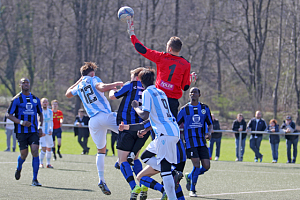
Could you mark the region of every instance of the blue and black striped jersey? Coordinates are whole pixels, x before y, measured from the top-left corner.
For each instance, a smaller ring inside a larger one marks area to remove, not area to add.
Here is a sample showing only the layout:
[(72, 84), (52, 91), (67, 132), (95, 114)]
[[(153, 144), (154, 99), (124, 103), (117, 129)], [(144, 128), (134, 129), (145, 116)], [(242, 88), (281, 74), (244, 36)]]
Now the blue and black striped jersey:
[(30, 127), (23, 126), (15, 123), (15, 133), (31, 133), (38, 132), (38, 129), (37, 114), (42, 112), (41, 103), (40, 104), (40, 99), (30, 93), (29, 97), (23, 94), (24, 93), (19, 93), (13, 98), (9, 107), (8, 112), (10, 114), (15, 114), (15, 117), (19, 119), (24, 121), (28, 121), (32, 123)]
[(141, 107), (142, 101), (142, 93), (144, 89), (141, 82), (139, 81), (130, 81), (132, 82), (126, 84), (118, 91), (114, 93), (114, 96), (119, 99), (119, 98), (123, 97), (123, 98), (119, 107), (117, 115), (117, 125), (119, 125), (123, 120), (124, 124), (132, 124), (139, 123), (143, 121), (138, 115), (132, 107), (131, 104), (133, 100), (137, 100)]
[(188, 149), (192, 147), (205, 146), (206, 144), (205, 136), (206, 132), (206, 125), (208, 126), (212, 124), (212, 122), (210, 110), (208, 106), (199, 102), (198, 106), (194, 106), (189, 103), (182, 107), (178, 115), (177, 120), (178, 124), (184, 123), (184, 136), (186, 143), (186, 148)]

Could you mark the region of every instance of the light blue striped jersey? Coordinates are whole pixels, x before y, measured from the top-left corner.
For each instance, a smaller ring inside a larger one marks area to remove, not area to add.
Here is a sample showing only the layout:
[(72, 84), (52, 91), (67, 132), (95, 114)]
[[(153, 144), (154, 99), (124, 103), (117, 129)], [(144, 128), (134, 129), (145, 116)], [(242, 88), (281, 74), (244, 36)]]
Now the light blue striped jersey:
[(75, 87), (71, 91), (74, 96), (77, 95), (79, 96), (87, 113), (89, 117), (93, 117), (94, 116), (100, 112), (109, 113), (111, 113), (111, 108), (109, 103), (107, 99), (104, 95), (104, 93), (96, 89), (96, 84), (102, 82), (100, 78), (96, 76), (93, 77), (89, 76), (84, 76), (81, 82)]
[(46, 110), (42, 109), (43, 117), (43, 127), (42, 129), (43, 133), (48, 134), (49, 134), (49, 131), (53, 132), (53, 112), (52, 110), (47, 108)]
[(142, 110), (150, 112), (149, 119), (150, 119), (150, 123), (156, 135), (165, 134), (163, 135), (175, 136), (179, 137), (180, 134), (178, 124), (177, 126), (176, 120), (173, 116), (170, 110), (167, 97), (165, 93), (162, 90), (158, 89), (153, 85), (151, 85), (143, 92), (142, 97)]

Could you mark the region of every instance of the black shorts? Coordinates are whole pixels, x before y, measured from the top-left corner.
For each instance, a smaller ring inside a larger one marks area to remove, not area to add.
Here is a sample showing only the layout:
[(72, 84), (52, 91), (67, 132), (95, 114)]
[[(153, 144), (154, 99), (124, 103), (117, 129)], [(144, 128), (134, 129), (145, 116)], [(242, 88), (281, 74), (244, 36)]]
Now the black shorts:
[(61, 127), (57, 129), (53, 129), (53, 133), (52, 136), (54, 142), (55, 140), (55, 135), (57, 138), (61, 138), (62, 131)]
[(192, 147), (188, 149), (186, 149), (187, 158), (191, 159), (192, 158), (200, 158), (200, 160), (203, 159), (209, 159), (209, 152), (207, 147), (205, 146), (200, 146), (196, 147)]
[(39, 135), (36, 131), (35, 133), (18, 133), (17, 132), (16, 137), (18, 141), (20, 151), (21, 150), (27, 149), (28, 147), (28, 145), (34, 144), (39, 145)]
[(125, 151), (131, 151), (135, 143), (138, 138), (137, 133), (136, 131), (130, 131), (126, 130), (124, 131), (120, 131), (118, 135), (117, 145), (117, 149)]
[(178, 99), (170, 98), (168, 98), (168, 101), (171, 112), (176, 119), (177, 119), (178, 111), (179, 103)]

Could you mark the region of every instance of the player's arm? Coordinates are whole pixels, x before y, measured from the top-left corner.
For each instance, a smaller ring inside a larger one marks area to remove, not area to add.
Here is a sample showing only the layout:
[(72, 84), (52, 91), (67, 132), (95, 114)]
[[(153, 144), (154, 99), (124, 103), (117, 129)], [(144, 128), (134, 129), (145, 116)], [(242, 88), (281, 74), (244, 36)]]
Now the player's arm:
[(211, 115), (210, 109), (207, 107), (205, 107), (206, 113), (207, 114), (205, 120), (206, 124), (207, 122), (208, 127), (208, 131), (205, 136), (205, 140), (206, 139), (210, 140), (211, 138), (211, 134), (213, 131), (213, 125)]
[(109, 98), (112, 100), (115, 100), (120, 98), (126, 95), (130, 89), (130, 85), (129, 84), (125, 84), (120, 90), (114, 89), (110, 90), (109, 94)]
[(30, 125), (31, 127), (31, 122), (27, 121), (24, 121), (19, 119), (13, 115), (13, 114), (17, 108), (18, 104), (18, 100), (16, 99), (14, 99), (11, 103), (8, 110), (8, 114), (7, 118), (14, 122), (14, 123), (19, 124), (23, 126), (29, 127)]
[(39, 130), (38, 128), (39, 133), (39, 137), (42, 137), (43, 135), (42, 129), (43, 125), (43, 115), (40, 101), (38, 98), (37, 112), (39, 116)]
[(150, 124), (150, 120), (148, 119), (140, 123), (134, 124), (129, 124), (125, 125), (124, 122), (120, 122), (122, 123), (119, 125), (119, 131), (128, 130), (133, 131), (137, 131), (147, 129), (151, 130), (152, 128)]
[(141, 110), (138, 106), (139, 106), (139, 102), (135, 100), (131, 102), (133, 103), (131, 104), (134, 109), (139, 116), (144, 120), (148, 119), (149, 117), (150, 112), (145, 110)]
[(97, 87), (95, 88), (101, 92), (105, 92), (111, 90), (116, 89), (117, 86), (121, 86), (121, 87), (123, 86), (123, 82), (122, 81), (118, 81), (120, 82), (108, 83), (106, 84), (102, 82), (97, 83), (95, 87)]
[(190, 76), (190, 71), (191, 67), (189, 62), (188, 65), (189, 63), (189, 67), (185, 70), (182, 81), (181, 86), (181, 88), (185, 91), (187, 91), (189, 88), (191, 83)]
[(177, 123), (179, 127), (184, 121), (184, 117), (183, 115), (184, 113), (184, 109), (182, 108), (179, 112), (177, 118)]
[(52, 135), (53, 131), (53, 112), (51, 112), (50, 120), (51, 118), (50, 126), (49, 135)]
[(82, 80), (83, 76), (76, 82), (76, 83), (69, 87), (65, 94), (66, 97), (69, 98), (73, 97), (74, 95), (72, 93), (72, 89), (78, 85)]

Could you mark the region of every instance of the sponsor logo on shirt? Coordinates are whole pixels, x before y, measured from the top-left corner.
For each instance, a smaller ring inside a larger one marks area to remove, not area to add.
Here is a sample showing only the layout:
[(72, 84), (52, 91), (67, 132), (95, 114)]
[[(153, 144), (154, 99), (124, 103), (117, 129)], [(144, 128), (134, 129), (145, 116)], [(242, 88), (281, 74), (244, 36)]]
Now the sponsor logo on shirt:
[(22, 114), (29, 115), (34, 115), (34, 111), (32, 110), (33, 106), (31, 102), (28, 102), (25, 107), (26, 107), (26, 110), (22, 112), (24, 113)]
[(200, 115), (196, 114), (192, 116), (192, 121), (194, 121), (190, 124), (190, 128), (197, 128), (202, 127), (202, 123), (200, 121), (201, 118)]
[(166, 82), (165, 82), (162, 80), (161, 79), (160, 85), (162, 88), (173, 91), (174, 87), (174, 85), (170, 83)]

